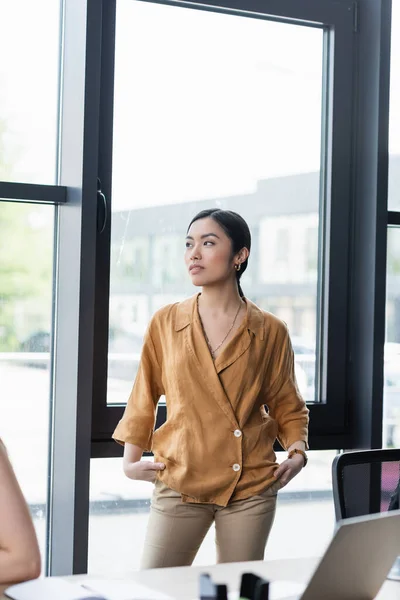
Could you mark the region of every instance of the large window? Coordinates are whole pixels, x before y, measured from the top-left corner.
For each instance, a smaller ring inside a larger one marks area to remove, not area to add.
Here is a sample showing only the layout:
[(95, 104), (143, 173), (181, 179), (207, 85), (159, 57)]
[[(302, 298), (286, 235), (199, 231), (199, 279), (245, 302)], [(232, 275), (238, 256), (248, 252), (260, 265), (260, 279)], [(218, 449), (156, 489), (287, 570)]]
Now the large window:
[[(110, 249), (110, 304), (104, 307), (109, 320), (107, 396), (101, 413), (98, 402), (103, 390), (95, 399), (95, 438), (109, 440), (111, 431), (127, 400), (138, 368), (143, 335), (153, 313), (161, 306), (196, 293), (185, 272), (183, 257), (186, 228), (192, 217), (203, 208), (219, 207), (236, 211), (248, 221), (253, 238), (250, 262), (242, 283), (246, 296), (288, 323), (295, 354), (296, 375), (301, 392), (308, 402), (322, 406), (327, 402), (326, 372), (329, 365), (323, 358), (329, 337), (334, 348), (343, 325), (341, 321), (328, 337), (328, 317), (335, 323), (335, 312), (330, 312), (328, 299), (330, 286), (340, 295), (326, 258), (334, 238), (330, 225), (332, 215), (337, 220), (340, 205), (330, 187), (331, 158), (336, 148), (330, 132), (334, 89), (332, 75), (333, 48), (330, 28), (285, 22), (129, 0), (116, 1), (112, 164)], [(124, 478), (120, 459), (93, 458), (91, 464), (89, 548), (89, 572), (100, 573), (106, 568), (116, 574), (138, 567), (149, 513), (152, 485)], [(314, 555), (324, 548), (334, 525), (330, 466), (336, 450), (311, 452), (312, 465), (281, 493), (276, 521), (267, 552), (269, 557)], [(301, 544), (287, 545), (286, 525), (306, 512), (313, 513), (317, 533)], [(195, 564), (208, 564), (215, 559), (212, 529), (202, 545)], [(333, 410), (341, 406), (331, 387), (329, 402)], [(165, 418), (165, 404), (162, 398), (157, 424)], [(341, 264), (341, 251), (336, 251), (330, 263)], [(116, 543), (127, 530), (135, 534), (125, 536), (123, 545)], [(104, 535), (109, 541), (108, 548), (98, 542)], [(108, 445), (110, 455), (122, 451)], [(345, 86), (352, 80), (338, 77)], [(339, 119), (347, 114), (344, 106)], [(345, 156), (348, 139), (342, 147)], [(343, 211), (341, 225), (347, 221)]]
[(39, 183), (56, 183), (58, 114), (59, 46), (60, 1), (54, 0), (12, 0), (0, 0), (0, 92), (0, 181)]
[(400, 447), (400, 231), (398, 227), (400, 223), (400, 172), (400, 57), (400, 2), (396, 0), (393, 3), (392, 16), (391, 61), (389, 131), (389, 184), (388, 191), (389, 225), (387, 243), (386, 317), (386, 336), (384, 363), (384, 396), (383, 419), (383, 447)]
[(384, 402), (383, 425), (383, 447), (400, 447), (400, 229), (396, 227), (390, 227), (388, 231), (388, 240), (387, 251), (388, 255), (387, 274), (386, 332), (386, 337), (384, 363)]
[(53, 372), (53, 336), (56, 258), (57, 204), (65, 199), (65, 190), (55, 185), (58, 176), (60, 36), (61, 3), (54, 0), (16, 0), (12, 2), (0, 0), (0, 163), (0, 379), (1, 383), (0, 432), (33, 518), (42, 555), (43, 572), (47, 572), (51, 505), (50, 498), (50, 462), (52, 444)]
[(47, 511), (49, 436), (51, 386), (50, 371), (50, 362), (53, 280), (53, 235), (54, 207), (0, 202), (0, 373), (1, 389), (0, 416), (0, 435), (8, 450), (12, 463), (33, 516), (43, 557), (46, 557), (46, 519)]
[[(97, 340), (94, 419), (94, 456), (101, 456), (107, 442), (109, 455), (120, 451), (110, 446), (110, 435), (120, 417), (137, 371), (143, 335), (153, 313), (161, 306), (195, 293), (184, 270), (183, 253), (186, 228), (194, 214), (207, 207), (221, 207), (241, 213), (252, 229), (252, 252), (248, 270), (243, 279), (245, 294), (263, 308), (276, 314), (288, 324), (294, 346), (298, 384), (306, 400), (321, 409), (315, 413), (313, 435), (320, 435), (334, 428), (344, 436), (338, 445), (345, 445), (347, 407), (345, 359), (347, 351), (346, 323), (341, 306), (347, 297), (347, 281), (340, 276), (348, 267), (348, 241), (351, 185), (350, 168), (353, 72), (348, 57), (353, 38), (353, 11), (329, 2), (329, 11), (313, 3), (303, 23), (291, 3), (272, 19), (264, 5), (265, 18), (253, 18), (251, 12), (206, 10), (138, 1), (118, 0), (103, 23), (102, 101), (104, 125), (101, 129), (102, 158), (99, 181), (113, 219), (106, 219), (98, 265)], [(161, 401), (157, 425), (166, 417)], [(109, 304), (104, 294), (109, 275)], [(108, 348), (103, 330), (108, 325)]]
[(388, 206), (390, 211), (400, 211), (400, 109), (399, 111), (400, 102), (400, 4), (399, 0), (393, 0), (392, 7), (392, 24), (391, 47), (391, 67), (390, 90), (389, 136), (389, 183)]
[(108, 403), (119, 402), (123, 388), (126, 402), (137, 368), (142, 337), (151, 316), (158, 307), (196, 293), (183, 266), (184, 238), (189, 221), (201, 208), (220, 207), (238, 212), (247, 220), (252, 232), (253, 244), (249, 267), (242, 281), (247, 297), (286, 321), (293, 336), (300, 389), (308, 400), (316, 399), (315, 377), (318, 299), (318, 239), (320, 204), (320, 168), (323, 77), (323, 29), (126, 0), (117, 3), (113, 166)]

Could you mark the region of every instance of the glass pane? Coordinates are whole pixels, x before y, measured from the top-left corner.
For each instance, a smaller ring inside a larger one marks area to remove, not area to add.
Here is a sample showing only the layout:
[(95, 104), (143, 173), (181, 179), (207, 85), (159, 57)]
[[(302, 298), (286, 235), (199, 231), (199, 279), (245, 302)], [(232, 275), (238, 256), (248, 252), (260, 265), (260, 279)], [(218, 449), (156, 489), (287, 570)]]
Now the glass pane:
[(392, 24), (391, 47), (390, 102), (389, 129), (389, 191), (388, 200), (389, 210), (400, 210), (400, 0), (394, 0), (392, 3)]
[(387, 288), (386, 311), (386, 338), (384, 358), (384, 407), (383, 430), (383, 447), (400, 447), (400, 228), (390, 227), (388, 231), (387, 260)]
[[(315, 346), (317, 323), (319, 208), (323, 43), (323, 30), (127, 0), (117, 0), (113, 172), (113, 211), (112, 228), (108, 403), (125, 404), (138, 368), (143, 334), (155, 309), (195, 293), (186, 274), (183, 258), (186, 229), (191, 218), (202, 208), (219, 207), (238, 211), (248, 221), (253, 237), (250, 265), (242, 280), (246, 296), (288, 322), (296, 355), (296, 368), (299, 385), (306, 399), (315, 400)], [(106, 568), (117, 574), (139, 566), (152, 490), (151, 484), (129, 480), (123, 475), (121, 459), (94, 459), (91, 470), (91, 491), (89, 573), (100, 573)], [(332, 533), (334, 518), (331, 483), (331, 463), (335, 452), (314, 452), (311, 466), (280, 495), (280, 505), (267, 556), (315, 556), (324, 546)], [(299, 533), (300, 544), (287, 545), (287, 520), (295, 519), (298, 527), (306, 510), (313, 514), (314, 536)], [(196, 558), (196, 565), (215, 561), (214, 534), (210, 530)], [(106, 546), (99, 541), (109, 539)]]
[(247, 221), (252, 231), (253, 243), (249, 267), (243, 278), (243, 288), (247, 297), (284, 320), (289, 325), (296, 357), (296, 371), (300, 389), (307, 400), (316, 400), (315, 380), (317, 319), (319, 208), (319, 181), (321, 134), (323, 32), (319, 29), (127, 0), (118, 0), (117, 10), (113, 171), (113, 196), (108, 403), (126, 403), (137, 370), (143, 334), (150, 318), (158, 307), (196, 293), (184, 268), (183, 254), (186, 229), (191, 218), (202, 208), (219, 207), (239, 212)]
[(33, 183), (55, 183), (56, 175), (57, 126), (58, 100), (58, 79), (60, 52), (60, 2), (56, 0), (0, 0), (0, 56), (4, 58), (0, 62), (0, 181), (17, 181)]
[[(105, 572), (109, 575), (122, 575), (139, 567), (149, 512), (152, 484), (145, 482), (128, 480), (122, 473), (122, 459), (92, 459), (91, 464), (91, 471), (89, 537), (89, 556), (88, 573), (100, 575)], [(278, 504), (275, 520), (267, 546), (265, 556), (266, 560), (321, 556), (332, 535), (335, 523), (331, 476), (331, 463), (337, 451), (311, 451), (309, 455), (309, 462), (306, 468), (283, 490), (278, 494)], [(194, 565), (208, 565), (215, 562), (214, 526), (206, 536), (195, 560)], [(278, 453), (278, 462), (285, 458), (285, 453)], [(287, 535), (291, 531), (296, 531), (295, 535)]]
[(0, 414), (0, 436), (6, 445), (21, 488), (30, 507), (44, 560), (46, 543), (46, 507), (48, 480), (50, 365), (49, 359), (52, 304), (53, 235), (54, 208), (50, 206), (0, 202), (0, 371), (1, 391)]

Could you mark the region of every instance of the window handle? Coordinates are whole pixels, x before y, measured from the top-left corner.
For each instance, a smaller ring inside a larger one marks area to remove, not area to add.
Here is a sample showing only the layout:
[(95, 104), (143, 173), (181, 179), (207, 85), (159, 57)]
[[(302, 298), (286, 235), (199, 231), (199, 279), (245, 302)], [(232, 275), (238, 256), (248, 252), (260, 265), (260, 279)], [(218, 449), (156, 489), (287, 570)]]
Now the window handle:
[(97, 230), (100, 234), (104, 232), (108, 219), (108, 207), (106, 198), (101, 188), (101, 180), (97, 177)]

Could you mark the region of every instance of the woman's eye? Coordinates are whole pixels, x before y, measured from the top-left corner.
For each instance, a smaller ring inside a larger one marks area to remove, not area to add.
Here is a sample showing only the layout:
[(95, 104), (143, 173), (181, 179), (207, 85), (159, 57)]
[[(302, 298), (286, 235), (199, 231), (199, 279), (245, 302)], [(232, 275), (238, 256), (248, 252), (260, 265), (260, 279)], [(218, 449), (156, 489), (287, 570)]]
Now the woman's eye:
[(204, 245), (209, 245), (213, 246), (214, 244), (214, 242), (210, 241), (206, 241), (205, 240)]
[(191, 245), (188, 241), (187, 243), (186, 241), (185, 246), (187, 248), (191, 247)]

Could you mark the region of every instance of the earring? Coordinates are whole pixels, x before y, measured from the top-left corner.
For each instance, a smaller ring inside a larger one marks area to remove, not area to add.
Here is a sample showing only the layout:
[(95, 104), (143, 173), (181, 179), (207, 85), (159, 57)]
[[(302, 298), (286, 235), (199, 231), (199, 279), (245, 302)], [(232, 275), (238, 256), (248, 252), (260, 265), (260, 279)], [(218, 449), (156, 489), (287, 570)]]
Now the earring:
[(237, 264), (235, 264), (235, 269), (237, 272), (240, 271), (241, 267), (241, 264), (239, 263)]

